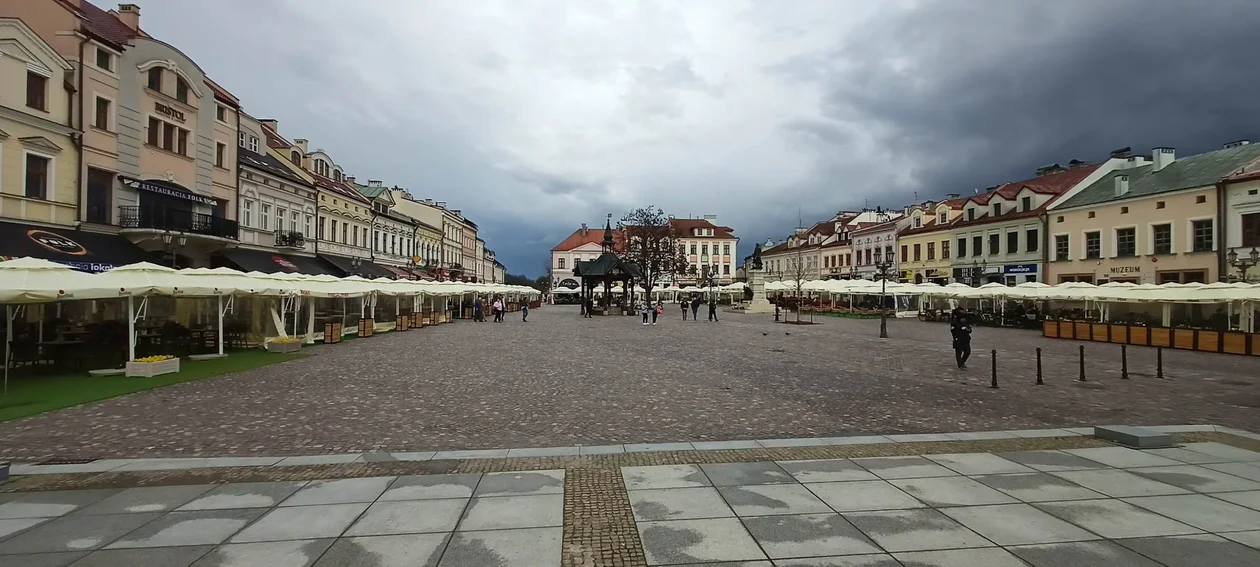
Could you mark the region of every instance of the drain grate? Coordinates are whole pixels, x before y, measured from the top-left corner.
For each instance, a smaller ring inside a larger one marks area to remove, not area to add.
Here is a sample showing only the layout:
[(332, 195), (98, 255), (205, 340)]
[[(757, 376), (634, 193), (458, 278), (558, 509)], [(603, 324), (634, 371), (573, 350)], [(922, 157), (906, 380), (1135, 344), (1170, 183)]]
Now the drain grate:
[(90, 463), (95, 461), (98, 459), (90, 458), (51, 458), (38, 463), (38, 465), (61, 465), (84, 464)]

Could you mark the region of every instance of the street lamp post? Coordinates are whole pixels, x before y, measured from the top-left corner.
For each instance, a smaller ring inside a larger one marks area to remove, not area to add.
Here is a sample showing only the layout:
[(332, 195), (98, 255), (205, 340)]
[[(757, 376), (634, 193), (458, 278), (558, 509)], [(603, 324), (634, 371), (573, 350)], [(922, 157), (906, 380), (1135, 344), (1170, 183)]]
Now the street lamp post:
[(350, 265), (352, 269), (352, 275), (360, 275), (360, 269), (362, 262), (361, 258), (355, 257), (350, 260)]
[(181, 233), (176, 239), (170, 231), (166, 231), (161, 236), (164, 246), (164, 250), (171, 255), (171, 268), (177, 268), (177, 250), (181, 249), (186, 245), (187, 237)]
[(875, 267), (881, 280), (881, 302), (880, 333), (879, 337), (884, 339), (888, 338), (887, 329), (886, 288), (886, 284), (889, 273), (895, 266), (895, 255), (890, 253), (886, 258), (881, 258), (876, 261)]
[(987, 268), (987, 260), (973, 260), (973, 266), (971, 270), (971, 283), (973, 287), (978, 287), (980, 284), (980, 276)]
[(1228, 264), (1240, 271), (1240, 280), (1246, 283), (1249, 269), (1260, 264), (1260, 251), (1254, 246), (1246, 257), (1240, 257), (1236, 250), (1231, 249), (1226, 256)]

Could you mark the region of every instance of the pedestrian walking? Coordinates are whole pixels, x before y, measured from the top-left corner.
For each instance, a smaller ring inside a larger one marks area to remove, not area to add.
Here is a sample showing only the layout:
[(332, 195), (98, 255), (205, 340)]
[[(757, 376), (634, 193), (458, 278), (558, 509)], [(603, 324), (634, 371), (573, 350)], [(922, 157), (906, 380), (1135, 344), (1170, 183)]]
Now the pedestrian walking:
[(502, 322), (503, 316), (503, 303), (501, 297), (496, 297), (493, 304), (494, 318), (495, 323)]
[(971, 337), (972, 329), (968, 319), (967, 315), (961, 313), (952, 319), (951, 324), (951, 331), (953, 346), (956, 356), (957, 365), (959, 370), (967, 370), (966, 363), (971, 353)]
[(701, 301), (700, 297), (697, 295), (693, 297), (691, 303), (691, 313), (693, 321), (698, 320), (698, 311)]
[(688, 305), (688, 301), (684, 298), (679, 302), (682, 309), (683, 321), (687, 320)]
[(718, 322), (717, 311), (717, 304), (715, 299), (710, 298), (708, 305), (708, 316), (710, 322)]
[(483, 306), (482, 300), (480, 296), (476, 296), (473, 303), (473, 318), (474, 322), (480, 322), (484, 321)]
[(639, 304), (639, 308), (641, 315), (643, 325), (649, 325), (649, 303), (645, 300)]
[(652, 324), (656, 326), (658, 317), (663, 313), (663, 303), (659, 301), (655, 305), (652, 310)]
[(529, 313), (529, 309), (528, 302), (521, 302), (522, 322), (527, 322), (528, 315)]

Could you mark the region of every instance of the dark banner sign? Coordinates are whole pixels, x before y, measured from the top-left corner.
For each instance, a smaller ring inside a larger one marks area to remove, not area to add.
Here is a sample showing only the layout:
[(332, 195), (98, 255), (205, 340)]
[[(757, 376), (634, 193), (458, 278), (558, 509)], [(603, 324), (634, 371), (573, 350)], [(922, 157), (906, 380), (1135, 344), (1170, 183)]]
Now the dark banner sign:
[(133, 189), (146, 191), (191, 201), (209, 206), (215, 206), (219, 200), (213, 197), (198, 194), (185, 189), (153, 181), (142, 180), (128, 177), (120, 176), (120, 181), (126, 186)]

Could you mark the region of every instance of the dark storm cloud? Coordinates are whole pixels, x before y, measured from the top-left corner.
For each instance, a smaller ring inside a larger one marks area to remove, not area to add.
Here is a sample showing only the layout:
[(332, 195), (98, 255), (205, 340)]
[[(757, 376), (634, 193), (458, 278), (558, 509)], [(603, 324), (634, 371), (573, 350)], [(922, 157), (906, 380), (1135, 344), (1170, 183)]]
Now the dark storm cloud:
[(1030, 177), (1037, 166), (1073, 159), (1102, 160), (1111, 149), (1130, 145), (1140, 152), (1159, 145), (1175, 146), (1180, 155), (1212, 150), (1224, 142), (1260, 134), (1256, 92), (1260, 91), (1257, 32), (1260, 27), (1260, 2), (1226, 1), (1203, 2), (1112, 0), (1104, 2), (1073, 0), (1054, 2), (941, 2), (889, 16), (865, 26), (827, 57), (803, 57), (771, 68), (787, 80), (826, 81), (823, 114), (832, 119), (866, 121), (879, 144), (903, 159), (915, 182), (902, 190), (919, 190), (921, 196), (937, 196)]

